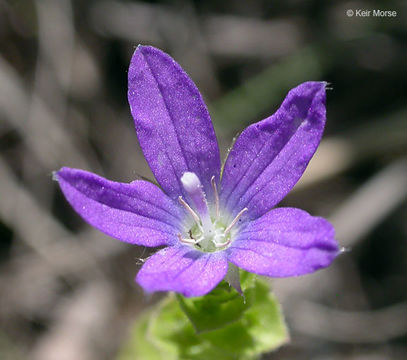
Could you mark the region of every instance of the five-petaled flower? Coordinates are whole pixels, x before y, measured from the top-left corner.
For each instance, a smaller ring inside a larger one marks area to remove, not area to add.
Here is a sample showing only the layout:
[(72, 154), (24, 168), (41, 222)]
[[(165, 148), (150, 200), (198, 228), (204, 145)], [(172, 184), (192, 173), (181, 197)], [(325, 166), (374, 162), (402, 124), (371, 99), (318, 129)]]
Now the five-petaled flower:
[(137, 180), (128, 184), (113, 182), (83, 170), (63, 168), (55, 174), (65, 196), (72, 206), (86, 221), (106, 234), (125, 242), (150, 247), (167, 246), (147, 259), (135, 279), (147, 291), (175, 291), (187, 296), (200, 296), (209, 292), (236, 266), (251, 272), (272, 277), (287, 277), (309, 273), (329, 265), (339, 252), (332, 225), (328, 221), (294, 208), (274, 208), (298, 181), (319, 144), (325, 124), (325, 82), (306, 82), (291, 90), (275, 114), (246, 128), (238, 138), (228, 156), (221, 175), (221, 163), (217, 141), (208, 111), (196, 86), (178, 64), (168, 55), (153, 47), (139, 45), (132, 58), (128, 75), (129, 84), (128, 97), (139, 141), (145, 157), (161, 188), (147, 181)]

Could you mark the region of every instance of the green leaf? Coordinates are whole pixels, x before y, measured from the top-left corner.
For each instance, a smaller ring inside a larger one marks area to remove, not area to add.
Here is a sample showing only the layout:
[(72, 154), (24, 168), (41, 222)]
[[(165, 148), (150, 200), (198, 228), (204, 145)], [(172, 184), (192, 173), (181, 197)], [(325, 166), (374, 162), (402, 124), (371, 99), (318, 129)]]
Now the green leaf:
[(190, 320), (198, 333), (224, 328), (227, 325), (239, 320), (251, 305), (251, 299), (246, 296), (247, 290), (253, 286), (254, 276), (247, 272), (242, 271), (240, 276), (241, 278), (241, 285), (244, 296), (240, 294), (234, 289), (229, 286), (226, 282), (222, 282), (219, 286), (206, 296), (194, 298), (186, 298), (180, 295), (176, 295), (181, 307), (181, 308)]
[[(212, 358), (226, 360), (247, 360), (256, 359), (262, 353), (271, 351), (288, 341), (287, 331), (278, 302), (270, 292), (268, 284), (263, 279), (255, 279), (251, 274), (241, 273), (242, 287), (246, 301), (226, 284), (222, 284), (211, 293), (201, 298), (187, 299), (170, 295), (156, 306), (142, 315), (136, 323), (130, 340), (119, 354), (118, 360), (135, 360), (139, 359), (154, 360), (206, 360)], [(211, 312), (213, 309), (222, 320), (217, 321)], [(188, 318), (184, 313), (186, 306), (188, 310)], [(189, 318), (194, 318), (194, 327)], [(201, 332), (195, 331), (199, 325)], [(216, 325), (211, 324), (212, 320)]]
[(202, 337), (211, 342), (213, 346), (224, 350), (235, 356), (257, 357), (259, 354), (270, 351), (277, 348), (287, 342), (289, 338), (287, 330), (282, 315), (280, 307), (275, 297), (271, 294), (268, 284), (263, 280), (257, 279), (252, 287), (248, 288), (245, 292), (251, 306), (249, 306), (239, 321), (222, 329), (202, 334)]
[(191, 321), (193, 325), (198, 333), (218, 329), (227, 325), (240, 319), (246, 309), (247, 305), (241, 295), (231, 289), (228, 284), (224, 283), (212, 292), (206, 296), (197, 298), (185, 298), (182, 296), (176, 295), (182, 309)]
[(289, 336), (287, 328), (284, 321), (281, 308), (275, 296), (271, 293), (268, 285), (264, 280), (262, 281), (258, 280), (255, 287), (251, 291), (251, 296), (253, 296), (253, 305), (245, 314), (245, 319), (247, 322), (247, 328), (252, 338), (256, 339), (255, 343), (254, 352), (258, 354), (275, 349), (289, 341)]

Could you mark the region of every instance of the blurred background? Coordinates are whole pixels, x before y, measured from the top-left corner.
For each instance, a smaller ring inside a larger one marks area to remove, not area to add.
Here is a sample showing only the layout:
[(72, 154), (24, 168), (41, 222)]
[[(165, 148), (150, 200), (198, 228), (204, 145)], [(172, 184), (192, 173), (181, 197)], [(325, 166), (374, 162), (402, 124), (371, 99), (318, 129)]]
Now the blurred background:
[[(301, 278), (273, 280), (272, 285), (283, 306), (292, 338), (291, 343), (263, 359), (339, 359), (364, 360), (407, 359), (407, 1), (330, 1), (316, 0), (186, 1), (156, 1), (0, 0), (0, 360), (106, 360), (114, 358), (138, 313), (158, 299), (159, 294), (148, 299), (132, 279), (150, 250), (120, 243), (91, 228), (74, 213), (52, 179), (52, 171), (64, 166), (86, 169), (117, 181), (131, 181), (141, 176), (153, 179), (138, 145), (127, 101), (127, 70), (132, 53), (139, 43), (157, 46), (172, 55), (192, 77), (208, 103), (223, 155), (239, 130), (275, 112), (290, 88), (308, 80), (325, 80), (331, 84), (327, 102), (328, 122), (322, 143), (304, 176), (282, 205), (300, 207), (313, 214), (329, 218), (336, 227), (338, 241), (346, 250), (329, 269)], [(376, 9), (397, 11), (397, 17), (367, 17), (349, 16), (348, 9)]]

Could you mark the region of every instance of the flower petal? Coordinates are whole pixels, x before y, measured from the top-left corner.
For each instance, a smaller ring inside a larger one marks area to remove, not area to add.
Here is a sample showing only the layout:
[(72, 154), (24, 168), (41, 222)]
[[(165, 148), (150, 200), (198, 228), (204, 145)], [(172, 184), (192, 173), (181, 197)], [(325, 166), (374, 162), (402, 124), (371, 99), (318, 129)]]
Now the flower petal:
[(125, 242), (152, 247), (171, 244), (178, 241), (176, 233), (180, 233), (180, 227), (184, 216), (179, 206), (162, 192), (157, 186), (145, 181), (136, 181), (129, 184), (110, 181), (91, 173), (81, 170), (64, 167), (56, 173), (56, 177), (67, 200), (72, 206), (86, 221), (106, 234)]
[(181, 176), (187, 171), (195, 173), (201, 181), (207, 195), (211, 201), (213, 194), (210, 182), (212, 175), (219, 179), (220, 167), (220, 157), (216, 137), (208, 111), (200, 93), (190, 78), (172, 58), (160, 50), (149, 46), (138, 46), (132, 58), (128, 75), (129, 83), (128, 98), (134, 120), (139, 141), (144, 154), (157, 180), (163, 189), (170, 197), (175, 198), (182, 194), (186, 195), (180, 181)]
[(226, 161), (221, 189), (221, 201), (223, 205), (234, 216), (245, 207), (249, 208), (247, 214), (249, 219), (255, 219), (263, 215), (280, 201), (292, 188), (300, 178), (319, 144), (325, 124), (325, 82), (306, 82), (291, 90), (276, 113), (270, 117), (246, 128), (238, 138)]
[(259, 274), (274, 277), (282, 277), (295, 276), (313, 272), (321, 268), (329, 266), (339, 252), (337, 243), (334, 237), (334, 230), (331, 224), (323, 218), (313, 217), (303, 210), (292, 208), (278, 208), (272, 210), (260, 218), (247, 224), (227, 251), (229, 261), (245, 270)]
[(223, 252), (209, 253), (204, 253), (193, 249), (187, 246), (176, 246), (163, 249), (152, 256), (146, 261), (136, 277), (136, 281), (148, 292), (161, 291), (173, 291), (178, 292), (187, 297), (201, 296), (210, 292), (225, 276), (227, 272), (228, 265)]

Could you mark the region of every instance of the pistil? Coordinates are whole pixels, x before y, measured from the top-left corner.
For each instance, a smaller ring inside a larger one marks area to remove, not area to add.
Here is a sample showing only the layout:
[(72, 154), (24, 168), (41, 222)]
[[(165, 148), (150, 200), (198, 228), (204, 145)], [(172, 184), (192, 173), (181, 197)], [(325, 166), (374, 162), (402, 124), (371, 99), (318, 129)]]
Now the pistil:
[(216, 184), (215, 176), (212, 176), (211, 181), (212, 188), (214, 193), (215, 201), (216, 219), (219, 219), (220, 217), (220, 210), (219, 201), (219, 197)]
[(180, 242), (198, 247), (201, 251), (211, 252), (223, 249), (230, 245), (232, 241), (232, 237), (231, 230), (238, 222), (241, 217), (247, 210), (247, 207), (240, 211), (228, 226), (223, 222), (220, 212), (219, 196), (217, 190), (216, 181), (214, 175), (211, 179), (211, 183), (213, 191), (215, 204), (214, 213), (212, 218), (207, 201), (206, 196), (200, 181), (196, 174), (191, 172), (185, 172), (181, 178), (181, 182), (193, 207), (191, 207), (183, 197), (179, 196), (178, 200), (194, 220), (195, 224), (188, 232), (190, 238), (184, 238), (180, 233), (178, 236)]
[(208, 235), (214, 234), (214, 230), (210, 215), (209, 210), (206, 199), (206, 197), (199, 179), (195, 173), (189, 172), (185, 172), (181, 178), (182, 185), (190, 197), (196, 209), (199, 214), (201, 220), (204, 233)]

